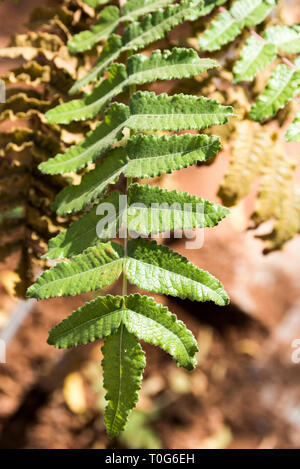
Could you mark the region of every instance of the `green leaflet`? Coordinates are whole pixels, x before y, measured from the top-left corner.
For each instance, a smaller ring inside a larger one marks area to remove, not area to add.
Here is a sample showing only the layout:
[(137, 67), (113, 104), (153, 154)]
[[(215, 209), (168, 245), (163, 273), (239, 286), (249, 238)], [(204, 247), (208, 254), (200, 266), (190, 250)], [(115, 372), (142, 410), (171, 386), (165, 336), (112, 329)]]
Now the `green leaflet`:
[(152, 12), (173, 2), (173, 0), (132, 0), (124, 4), (124, 15), (120, 16), (120, 9), (114, 6), (109, 6), (103, 9), (97, 22), (90, 30), (83, 31), (72, 38), (68, 43), (69, 50), (73, 53), (83, 52), (90, 49), (100, 41), (107, 38), (118, 26), (121, 23), (135, 20), (139, 17)]
[(170, 96), (164, 93), (157, 96), (152, 92), (143, 92), (139, 91), (132, 96), (130, 100), (130, 117), (127, 126), (133, 130), (167, 130), (194, 129), (203, 129), (216, 124), (224, 124), (233, 113), (233, 108), (230, 106), (222, 106), (216, 101), (206, 98), (181, 94)]
[(94, 67), (83, 77), (74, 83), (72, 87), (70, 88), (69, 93), (71, 95), (78, 93), (82, 88), (90, 83), (99, 79), (116, 59), (122, 54), (123, 48), (122, 37), (113, 33), (107, 40), (101, 52), (101, 54)]
[(128, 82), (128, 78), (126, 68), (123, 64), (113, 64), (108, 71), (108, 78), (95, 87), (92, 93), (87, 94), (81, 99), (72, 100), (62, 104), (50, 110), (46, 114), (47, 120), (52, 124), (67, 124), (73, 121), (82, 121), (94, 117), (102, 112), (109, 103), (113, 97), (122, 92)]
[(224, 45), (234, 40), (237, 35), (239, 35), (244, 25), (243, 21), (238, 21), (228, 12), (226, 11), (219, 14), (216, 19), (211, 22), (208, 29), (199, 38), (199, 46), (201, 50), (209, 51), (213, 51), (218, 50)]
[(239, 0), (234, 2), (230, 10), (232, 16), (238, 20), (244, 20), (244, 25), (249, 27), (254, 26), (260, 24), (277, 4), (277, 0)]
[(81, 307), (76, 310), (60, 323), (53, 328), (49, 333), (48, 343), (58, 348), (67, 348), (74, 347), (80, 344), (86, 344), (105, 337), (116, 332), (120, 326), (122, 314), (122, 297), (114, 297), (109, 294), (104, 297), (100, 296)]
[(289, 127), (286, 134), (286, 140), (290, 142), (293, 141), (300, 141), (300, 111), (298, 111), (296, 116), (293, 122), (292, 123)]
[(126, 275), (129, 281), (143, 289), (157, 293), (165, 294), (197, 301), (213, 301), (218, 305), (222, 306), (228, 303), (228, 297), (221, 283), (209, 273), (198, 268), (191, 263), (185, 258), (178, 254), (172, 251), (166, 246), (159, 245), (154, 241), (135, 239), (128, 242), (128, 257), (125, 262)]
[(32, 298), (43, 299), (70, 295), (74, 295), (103, 288), (109, 285), (118, 279), (122, 271), (122, 248), (118, 243), (102, 243), (97, 245), (86, 250), (84, 254), (76, 256), (69, 262), (60, 262), (54, 267), (44, 272), (27, 291), (27, 296)]
[[(72, 257), (81, 253), (86, 249), (96, 244), (103, 239), (97, 235), (96, 228), (100, 220), (106, 221), (105, 229), (107, 230), (105, 239), (112, 238), (118, 230), (120, 221), (119, 202), (119, 193), (113, 192), (101, 200), (102, 207), (106, 204), (111, 204), (109, 211), (100, 215), (97, 215), (97, 206), (95, 206), (87, 213), (71, 224), (69, 228), (61, 232), (55, 237), (50, 240), (49, 245), (49, 251), (42, 257), (48, 259), (55, 259)], [(114, 207), (115, 212), (113, 212), (112, 207)]]
[(142, 54), (136, 54), (130, 57), (127, 62), (128, 82), (129, 85), (136, 84), (142, 84), (159, 80), (167, 80), (192, 77), (196, 75), (199, 75), (211, 68), (219, 66), (217, 62), (211, 59), (203, 59), (198, 56), (197, 52), (190, 48), (178, 48), (174, 47), (171, 51), (167, 50), (162, 51), (158, 50), (155, 51), (148, 57)]
[(145, 135), (139, 134), (130, 138), (127, 143), (125, 150), (127, 153), (129, 161), (124, 169), (124, 173), (126, 177), (135, 177), (142, 178), (158, 176), (165, 173), (169, 173), (174, 170), (178, 170), (194, 164), (198, 161), (205, 161), (218, 153), (220, 149), (220, 142), (219, 138), (214, 136), (210, 137), (203, 135), (193, 135), (189, 134), (157, 137), (153, 135)]
[(195, 355), (198, 350), (196, 342), (191, 332), (186, 329), (185, 325), (169, 312), (168, 308), (156, 303), (153, 298), (136, 294), (124, 297), (108, 295), (104, 297), (99, 297), (75, 311), (67, 318), (51, 330), (49, 334), (48, 343), (58, 348), (67, 348), (86, 343), (105, 337), (117, 331), (122, 323), (127, 329), (141, 340), (159, 346), (173, 357), (178, 365), (188, 369), (193, 369), (196, 363)]
[(264, 33), (264, 38), (267, 42), (275, 45), (284, 52), (291, 53), (300, 53), (300, 25), (297, 24), (292, 26), (284, 25), (280, 25), (271, 27), (266, 29)]
[(69, 148), (65, 153), (59, 154), (45, 162), (39, 165), (39, 169), (46, 174), (60, 174), (78, 170), (84, 167), (89, 163), (95, 161), (118, 140), (122, 137), (122, 132), (127, 120), (129, 116), (129, 110), (127, 106), (117, 103), (113, 103), (111, 107), (107, 112), (103, 121), (97, 126), (95, 130), (88, 133), (86, 139), (78, 144)]
[(155, 186), (133, 184), (129, 187), (128, 194), (128, 201), (129, 207), (127, 211), (127, 222), (129, 229), (142, 235), (146, 235), (164, 232), (168, 230), (200, 228), (216, 226), (229, 212), (228, 209), (212, 202), (180, 191), (168, 191)]
[(229, 11), (225, 11), (219, 14), (216, 19), (211, 22), (208, 28), (203, 35), (199, 37), (199, 45), (202, 50), (212, 51), (219, 50), (222, 46), (231, 42), (237, 37), (245, 26), (253, 26), (261, 23), (276, 4), (276, 0), (239, 0), (234, 3)]
[(254, 121), (261, 121), (270, 117), (277, 113), (278, 110), (283, 108), (289, 101), (299, 93), (300, 89), (300, 59), (298, 58), (294, 63), (296, 68), (294, 69), (284, 64), (279, 64), (272, 74), (263, 93), (257, 98), (257, 100), (251, 109), (250, 116)]
[(94, 170), (84, 175), (80, 184), (67, 187), (62, 190), (58, 195), (53, 205), (53, 209), (57, 211), (58, 214), (67, 214), (81, 210), (101, 196), (107, 189), (110, 184), (114, 184), (118, 179), (123, 170), (123, 169), (127, 162), (127, 157), (123, 148), (116, 148), (99, 163)]
[(236, 63), (233, 70), (234, 75), (235, 79), (235, 83), (243, 81), (252, 81), (255, 76), (275, 59), (277, 54), (277, 50), (275, 44), (270, 44), (266, 42), (261, 41), (252, 35), (247, 41), (241, 52), (241, 58)]
[(159, 80), (169, 80), (177, 78), (186, 78), (201, 74), (210, 68), (218, 66), (217, 62), (210, 59), (201, 59), (193, 49), (177, 48), (173, 48), (172, 51), (166, 50), (162, 52), (159, 50), (154, 51), (150, 57), (141, 54), (137, 54), (130, 57), (127, 62), (127, 67), (121, 64), (113, 64), (108, 71), (108, 78), (95, 88), (91, 94), (86, 94), (83, 99), (71, 101), (58, 106), (45, 114), (50, 123), (55, 124), (67, 124), (73, 121), (84, 120), (94, 117), (102, 112), (109, 103), (113, 97), (123, 91), (125, 87), (134, 84), (142, 84)]
[(124, 315), (124, 322), (127, 329), (141, 340), (160, 347), (172, 356), (178, 365), (190, 370), (194, 368), (196, 364), (196, 360), (195, 356), (198, 350), (197, 344), (192, 334), (181, 321), (177, 320), (176, 316), (169, 312), (168, 308), (156, 303), (154, 299), (150, 297), (135, 294), (125, 298), (125, 305), (127, 309)]
[(124, 429), (129, 413), (135, 406), (138, 400), (138, 392), (141, 386), (143, 372), (146, 364), (145, 355), (136, 337), (127, 331), (126, 327), (122, 324), (116, 333), (106, 338), (102, 351), (104, 357), (102, 362), (104, 382), (104, 388), (108, 391), (105, 397), (108, 402), (105, 412), (104, 418), (108, 436), (112, 438), (118, 435), (118, 433)]
[(170, 5), (164, 10), (160, 9), (154, 13), (146, 16), (143, 21), (130, 24), (125, 30), (122, 38), (117, 35), (111, 35), (108, 39), (99, 58), (94, 67), (90, 72), (81, 79), (76, 82), (70, 90), (71, 95), (78, 92), (81, 88), (102, 76), (114, 60), (115, 60), (124, 52), (131, 50), (135, 51), (143, 48), (150, 43), (163, 38), (166, 34), (176, 26), (184, 21), (197, 19), (202, 13), (202, 0), (182, 0), (180, 4)]
[(68, 41), (68, 47), (71, 53), (83, 52), (90, 49), (98, 42), (103, 39), (105, 39), (116, 29), (120, 22), (120, 12), (118, 7), (114, 6), (108, 6), (102, 10), (100, 14), (100, 17), (94, 26), (89, 30), (83, 31), (73, 37), (72, 39)]

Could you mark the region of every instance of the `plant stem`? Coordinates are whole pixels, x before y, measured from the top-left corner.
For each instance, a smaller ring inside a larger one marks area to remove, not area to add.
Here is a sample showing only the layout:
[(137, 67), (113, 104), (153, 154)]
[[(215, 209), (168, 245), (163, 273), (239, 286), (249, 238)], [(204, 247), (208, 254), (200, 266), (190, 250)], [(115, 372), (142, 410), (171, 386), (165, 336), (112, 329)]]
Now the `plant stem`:
[[(128, 239), (129, 233), (128, 226), (126, 226), (126, 235), (124, 239), (124, 257), (126, 260), (128, 253), (128, 248), (127, 250), (128, 244)], [(123, 296), (127, 295), (127, 276), (125, 272), (123, 270), (123, 283), (122, 294)], [(126, 188), (125, 195), (127, 196), (128, 189), (132, 182), (132, 178), (130, 177), (131, 178), (126, 178)]]
[[(124, 239), (124, 257), (126, 260), (128, 253), (128, 247), (127, 249), (128, 244), (128, 240), (129, 234), (128, 226), (126, 226), (126, 236)], [(123, 279), (122, 296), (128, 295), (127, 294), (127, 276), (123, 269)], [(132, 177), (128, 178), (124, 178), (126, 179), (126, 184), (125, 195), (127, 196), (128, 189), (132, 182)], [(129, 86), (129, 98), (135, 93), (136, 89), (136, 85), (134, 84)], [(131, 56), (133, 51), (129, 50), (127, 54), (127, 58)], [(134, 131), (130, 130), (130, 135), (132, 135)], [(128, 201), (125, 203), (128, 204)]]

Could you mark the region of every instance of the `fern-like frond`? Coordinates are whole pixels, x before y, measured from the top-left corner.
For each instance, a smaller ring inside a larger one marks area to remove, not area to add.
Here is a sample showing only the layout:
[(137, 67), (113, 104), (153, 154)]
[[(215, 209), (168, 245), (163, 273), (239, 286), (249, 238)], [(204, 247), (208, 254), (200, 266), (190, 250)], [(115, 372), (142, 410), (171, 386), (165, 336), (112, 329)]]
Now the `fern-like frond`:
[(100, 41), (108, 38), (111, 33), (117, 28), (120, 23), (125, 23), (129, 21), (134, 21), (140, 17), (157, 10), (173, 2), (175, 0), (130, 0), (123, 6), (123, 14), (120, 14), (119, 8), (115, 6), (108, 6), (101, 11), (100, 16), (95, 25), (89, 30), (84, 31), (74, 36), (68, 43), (69, 50), (73, 53), (83, 52), (84, 51), (89, 50)]
[(118, 279), (122, 271), (122, 247), (116, 243), (99, 243), (97, 246), (87, 249), (84, 254), (76, 256), (69, 262), (60, 262), (54, 267), (44, 272), (28, 290), (27, 296), (41, 299), (72, 295), (103, 288), (109, 285)]
[(4, 57), (14, 59), (18, 57), (23, 57), (24, 59), (29, 61), (41, 54), (48, 60), (52, 60), (64, 44), (62, 40), (57, 35), (44, 32), (31, 32), (27, 34), (18, 34), (13, 37), (8, 47), (0, 49), (0, 57)]
[(128, 59), (126, 70), (124, 65), (120, 64), (113, 64), (108, 71), (108, 78), (95, 88), (91, 94), (86, 94), (83, 99), (70, 101), (59, 106), (47, 112), (46, 116), (50, 123), (56, 123), (67, 124), (73, 121), (84, 120), (94, 117), (102, 112), (114, 96), (118, 95), (127, 86), (135, 84), (142, 84), (159, 80), (169, 80), (177, 78), (185, 78), (199, 75), (209, 69), (218, 66), (217, 62), (210, 59), (201, 59), (193, 49), (175, 48), (172, 51), (166, 50), (162, 52), (159, 50), (154, 51), (150, 57), (140, 54), (133, 55)]
[(128, 194), (129, 206), (127, 212), (127, 220), (129, 229), (144, 235), (159, 233), (169, 230), (211, 227), (217, 225), (228, 213), (228, 209), (212, 202), (183, 192), (165, 190), (155, 186), (132, 184), (129, 188)]
[(253, 183), (260, 173), (267, 159), (272, 151), (274, 146), (274, 142), (269, 131), (265, 129), (257, 123), (248, 120), (244, 120), (238, 124), (233, 139), (233, 145), (229, 167), (225, 175), (224, 181), (221, 186), (218, 194), (224, 204), (227, 206), (233, 205), (246, 195), (248, 194)]
[(292, 123), (289, 127), (286, 134), (286, 140), (290, 142), (293, 141), (300, 141), (300, 111), (298, 111), (296, 116)]
[(241, 52), (241, 57), (236, 63), (233, 70), (234, 75), (235, 79), (235, 83), (243, 81), (252, 81), (255, 76), (275, 59), (277, 54), (277, 49), (275, 45), (259, 39), (252, 35), (247, 41)]
[(273, 146), (273, 151), (268, 154), (268, 159), (262, 169), (262, 176), (258, 196), (256, 200), (255, 211), (252, 218), (257, 226), (274, 217), (281, 211), (282, 201), (289, 197), (294, 175), (295, 166), (295, 162), (291, 157), (286, 155), (281, 145)]
[(143, 372), (146, 364), (145, 355), (135, 335), (130, 333), (122, 323), (120, 327), (113, 335), (106, 338), (102, 351), (104, 357), (102, 362), (104, 383), (103, 384), (107, 392), (105, 397), (108, 402), (105, 412), (104, 418), (108, 435), (111, 439), (116, 436), (124, 429), (129, 413), (135, 406), (138, 400), (138, 392), (141, 386)]
[(168, 247), (159, 245), (154, 241), (143, 240), (139, 238), (135, 240), (130, 240), (128, 244), (128, 257), (125, 261), (125, 269), (126, 275), (129, 281), (143, 289), (157, 293), (165, 294), (197, 301), (213, 301), (218, 305), (222, 306), (228, 303), (228, 297), (221, 283), (209, 273), (198, 268), (191, 263), (185, 258), (169, 249)]
[(112, 62), (116, 60), (122, 53), (131, 50), (135, 51), (143, 48), (150, 43), (163, 38), (166, 34), (176, 26), (184, 21), (197, 19), (202, 13), (202, 8), (203, 4), (202, 0), (182, 0), (180, 4), (172, 5), (163, 10), (161, 9), (152, 14), (147, 15), (143, 21), (130, 24), (125, 30), (123, 36), (113, 35), (109, 37), (97, 62), (92, 70), (86, 75), (75, 83), (69, 92), (72, 94), (78, 92), (81, 88), (102, 76), (104, 72), (108, 69)]
[(294, 66), (290, 66), (283, 64), (278, 65), (272, 74), (263, 93), (258, 97), (251, 109), (250, 116), (254, 121), (261, 121), (274, 115), (296, 96), (300, 91), (300, 58), (297, 58), (294, 63)]

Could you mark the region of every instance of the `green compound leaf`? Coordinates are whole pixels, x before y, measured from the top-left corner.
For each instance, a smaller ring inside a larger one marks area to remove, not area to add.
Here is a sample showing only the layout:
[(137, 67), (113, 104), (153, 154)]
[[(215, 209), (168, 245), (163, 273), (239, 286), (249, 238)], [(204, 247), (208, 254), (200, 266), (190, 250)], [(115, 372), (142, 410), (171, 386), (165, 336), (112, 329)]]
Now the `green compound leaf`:
[(139, 91), (132, 96), (130, 102), (130, 111), (131, 115), (128, 121), (127, 126), (133, 130), (173, 130), (177, 131), (183, 129), (203, 129), (213, 125), (224, 124), (233, 113), (233, 108), (230, 106), (222, 106), (216, 101), (206, 98), (181, 94), (170, 96), (164, 93), (157, 96), (154, 92), (143, 92)]
[[(120, 226), (119, 193), (113, 192), (101, 200), (101, 206), (105, 208), (105, 204), (111, 204), (107, 214), (105, 213), (98, 215), (97, 205), (95, 206), (87, 213), (71, 224), (69, 228), (61, 232), (55, 237), (50, 240), (48, 252), (42, 257), (46, 259), (55, 259), (72, 257), (81, 253), (86, 249), (96, 244), (101, 241), (114, 237)], [(105, 238), (101, 238), (101, 233), (97, 234), (97, 226), (100, 221), (105, 222)]]
[(141, 54), (137, 54), (130, 57), (127, 62), (127, 72), (124, 65), (120, 64), (113, 64), (108, 71), (108, 78), (95, 88), (91, 94), (86, 94), (81, 100), (73, 100), (67, 103), (60, 105), (46, 113), (46, 117), (51, 124), (67, 124), (73, 121), (85, 120), (94, 117), (102, 112), (109, 103), (113, 97), (122, 92), (126, 86), (137, 84), (143, 84), (160, 80), (169, 80), (179, 78), (186, 78), (201, 74), (211, 68), (218, 66), (216, 61), (209, 59), (201, 59), (193, 49), (175, 48), (172, 51), (166, 50), (162, 52), (160, 50), (154, 51), (150, 57)]
[(247, 41), (241, 52), (241, 57), (236, 63), (233, 70), (234, 75), (236, 84), (242, 81), (252, 81), (257, 74), (273, 61), (276, 57), (277, 53), (277, 49), (275, 45), (262, 41), (252, 35)]
[(219, 50), (222, 46), (231, 42), (237, 37), (245, 26), (253, 26), (261, 23), (276, 4), (276, 0), (240, 0), (233, 3), (230, 11), (225, 11), (219, 14), (216, 19), (211, 22), (208, 29), (205, 32), (199, 39), (199, 45), (202, 50), (211, 51)]
[(159, 293), (197, 301), (212, 301), (221, 306), (229, 303), (228, 297), (223, 287), (219, 281), (209, 273), (198, 268), (182, 256), (172, 251), (166, 246), (159, 245), (154, 241), (135, 239), (128, 242), (128, 257), (125, 262), (125, 268), (127, 277), (130, 282), (146, 290)]
[(229, 212), (228, 209), (212, 202), (180, 191), (168, 191), (155, 186), (133, 184), (129, 187), (128, 194), (128, 199), (127, 222), (129, 229), (142, 235), (146, 235), (164, 232), (168, 230), (200, 228), (216, 226)]
[(177, 320), (176, 316), (168, 311), (168, 308), (156, 303), (153, 298), (136, 294), (123, 297), (119, 296), (115, 297), (108, 295), (104, 297), (99, 297), (75, 311), (53, 329), (49, 333), (48, 343), (58, 348), (67, 348), (90, 342), (112, 334), (117, 331), (121, 324), (125, 325), (127, 329), (141, 340), (159, 346), (173, 357), (178, 365), (188, 369), (193, 369), (196, 364), (195, 355), (198, 351), (197, 344), (192, 334), (181, 321)]
[(293, 122), (289, 127), (286, 134), (286, 141), (290, 141), (288, 142), (295, 141), (300, 141), (300, 111), (298, 111), (296, 116)]
[(70, 295), (74, 295), (103, 288), (109, 285), (119, 278), (122, 271), (122, 263), (123, 249), (119, 244), (110, 242), (105, 244), (101, 243), (94, 247), (87, 249), (84, 254), (76, 256), (69, 262), (60, 262), (54, 267), (44, 272), (27, 291), (27, 296), (32, 298), (43, 299)]
[(143, 48), (152, 42), (161, 39), (171, 30), (176, 26), (181, 23), (188, 20), (192, 21), (198, 18), (202, 13), (203, 0), (182, 0), (180, 4), (170, 5), (165, 10), (160, 9), (154, 13), (146, 16), (143, 21), (130, 24), (125, 30), (122, 38), (117, 35), (111, 35), (108, 39), (99, 58), (94, 67), (89, 73), (75, 83), (70, 91), (71, 95), (77, 92), (84, 86), (100, 78), (113, 62), (124, 52), (131, 50), (135, 51)]
[(295, 62), (295, 69), (284, 64), (279, 64), (272, 74), (263, 93), (258, 97), (256, 103), (251, 107), (250, 117), (256, 121), (261, 121), (270, 117), (276, 114), (278, 110), (283, 108), (286, 104), (298, 94), (300, 90), (300, 59), (298, 58)]
[(276, 45), (281, 51), (289, 53), (300, 53), (300, 24), (291, 26), (285, 25), (280, 25), (268, 28), (264, 33), (264, 39), (269, 43)]
[(138, 400), (138, 392), (141, 386), (143, 372), (146, 364), (145, 355), (136, 337), (127, 331), (126, 327), (122, 324), (116, 333), (106, 338), (102, 351), (104, 357), (102, 362), (104, 383), (104, 388), (108, 391), (105, 397), (108, 402), (105, 412), (104, 418), (108, 436), (112, 438), (118, 435), (125, 427), (129, 413), (135, 407)]
[(122, 137), (122, 132), (127, 120), (129, 116), (129, 110), (127, 106), (117, 103), (113, 103), (111, 107), (107, 112), (103, 121), (99, 124), (95, 130), (88, 133), (86, 139), (78, 144), (69, 148), (65, 153), (56, 155), (56, 158), (51, 158), (46, 162), (39, 165), (39, 169), (44, 173), (49, 174), (59, 174), (74, 171), (81, 169), (91, 162), (95, 162), (107, 150), (118, 140)]
[(109, 6), (103, 9), (97, 22), (90, 30), (83, 31), (72, 38), (68, 43), (69, 50), (73, 53), (83, 52), (90, 49), (100, 41), (107, 38), (118, 26), (121, 23), (135, 20), (139, 17), (157, 10), (160, 8), (172, 3), (173, 0), (132, 0), (124, 4), (123, 10), (125, 15), (120, 16), (120, 9), (114, 6)]

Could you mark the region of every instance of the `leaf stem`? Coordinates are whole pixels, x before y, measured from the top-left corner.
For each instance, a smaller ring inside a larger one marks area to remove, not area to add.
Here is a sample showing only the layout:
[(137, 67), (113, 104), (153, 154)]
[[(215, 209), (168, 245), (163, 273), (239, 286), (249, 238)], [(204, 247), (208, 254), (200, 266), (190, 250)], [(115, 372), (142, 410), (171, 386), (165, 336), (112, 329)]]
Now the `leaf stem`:
[[(128, 247), (128, 241), (129, 233), (128, 226), (126, 226), (126, 235), (124, 239), (124, 259), (126, 259), (128, 254), (128, 250), (127, 245)], [(123, 297), (128, 294), (127, 293), (127, 276), (123, 268), (123, 280), (122, 295)], [(125, 195), (127, 196), (129, 186), (131, 185), (132, 181), (132, 177), (128, 177), (130, 178), (125, 178), (126, 180), (126, 184)], [(134, 84), (129, 86), (129, 99), (136, 90), (136, 85)], [(131, 49), (127, 54), (127, 58), (131, 56), (133, 52)], [(132, 135), (134, 131), (130, 130), (130, 135)], [(126, 201), (128, 207), (128, 200), (127, 202)]]

